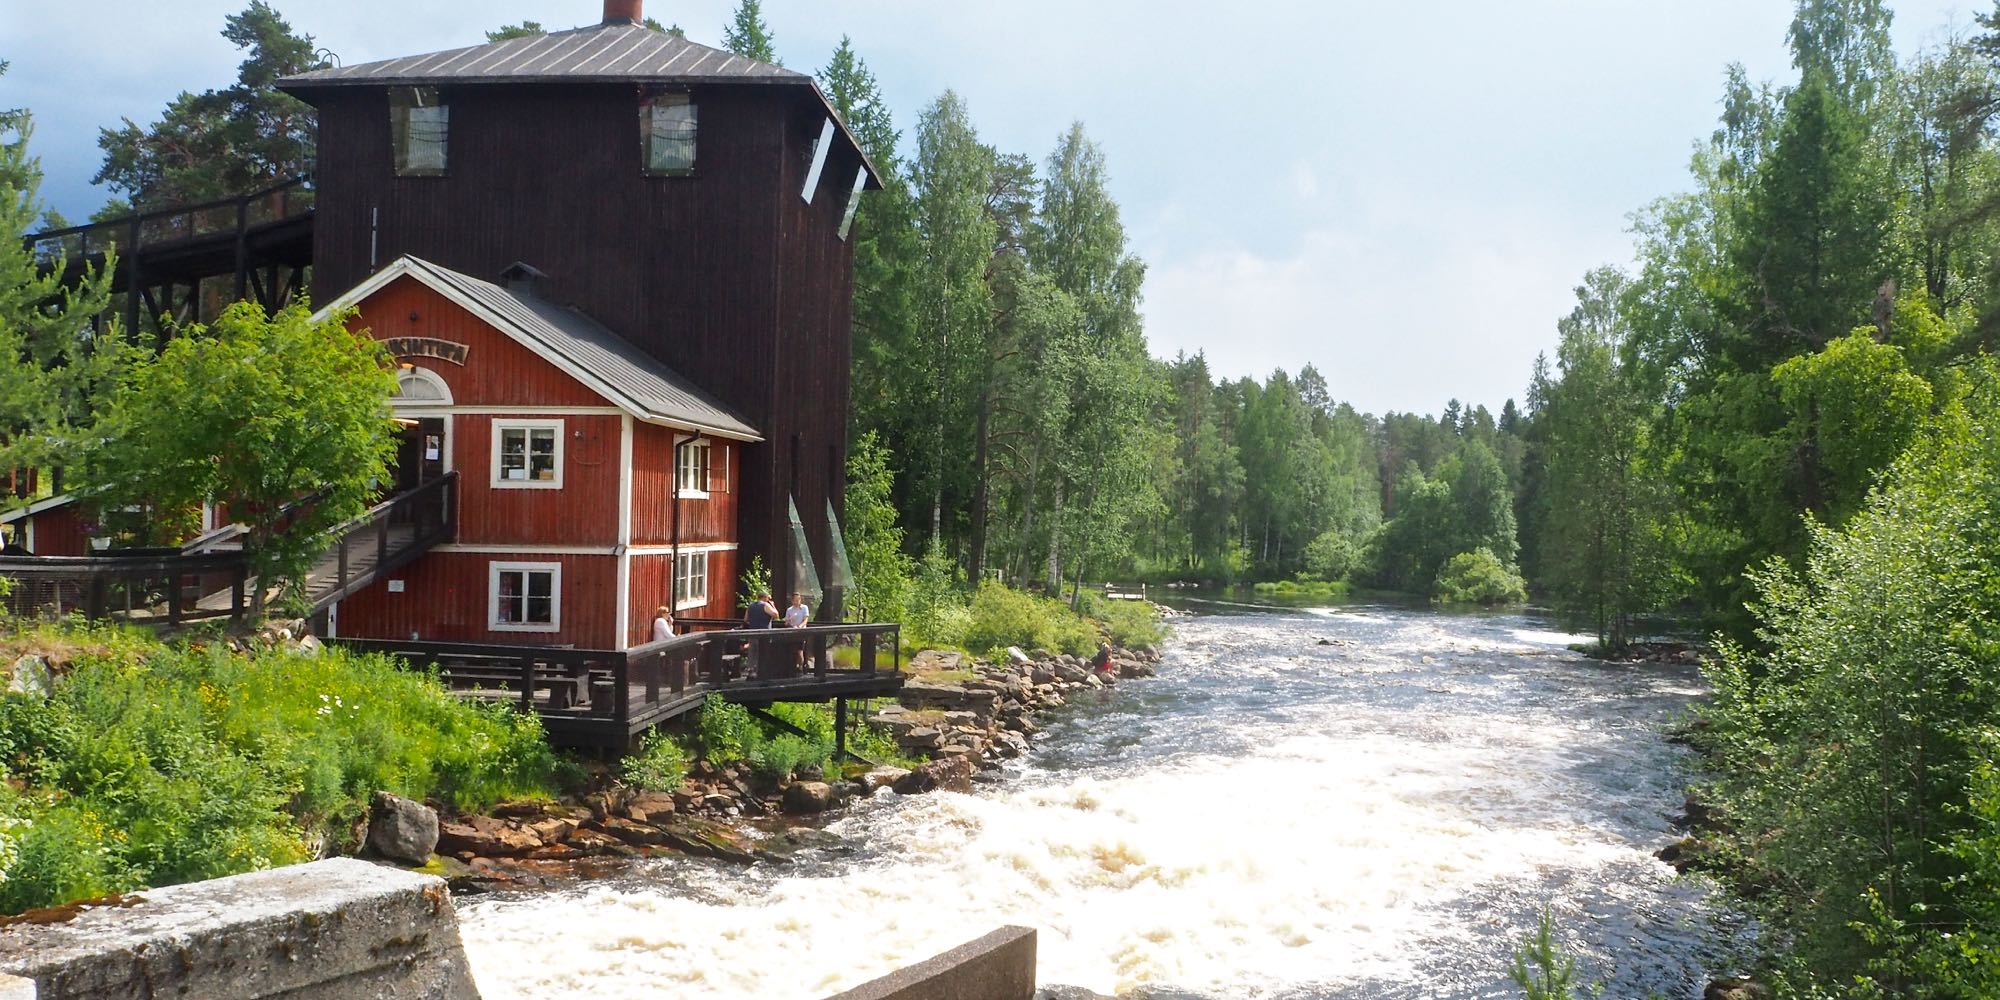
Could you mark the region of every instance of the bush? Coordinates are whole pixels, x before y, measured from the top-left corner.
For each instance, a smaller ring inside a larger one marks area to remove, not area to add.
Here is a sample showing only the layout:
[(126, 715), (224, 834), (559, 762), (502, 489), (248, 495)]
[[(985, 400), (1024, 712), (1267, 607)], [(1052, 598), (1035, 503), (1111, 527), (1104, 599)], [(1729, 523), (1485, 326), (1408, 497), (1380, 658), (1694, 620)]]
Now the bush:
[(745, 707), (727, 701), (718, 694), (709, 694), (697, 716), (695, 742), (702, 759), (718, 766), (741, 760), (762, 740), (762, 732)]
[(914, 644), (955, 648), (965, 645), (971, 617), (959, 586), (960, 580), (956, 564), (934, 545), (919, 562), (917, 576), (907, 600), (907, 631)]
[(374, 790), (476, 810), (504, 798), (551, 795), (559, 768), (534, 716), (459, 701), (429, 676), (405, 671), (386, 659), (327, 650), (315, 657), (280, 651), (239, 656), (222, 647), (168, 647), (120, 630), (50, 629), (0, 642), (0, 657), (10, 661), (21, 649), (62, 650), (70, 665), (49, 697), (0, 695), (0, 763), (8, 792), (0, 807), (6, 845), (0, 847), (0, 905), (11, 911), (148, 886), (210, 878), (304, 860), (322, 843), (344, 849)]
[(1151, 603), (1144, 601), (1123, 601), (1109, 600), (1093, 595), (1086, 595), (1082, 604), (1086, 615), (1098, 624), (1114, 644), (1127, 648), (1160, 644), (1166, 638), (1166, 627)]
[(1094, 651), (1099, 641), (1096, 630), (1061, 602), (1018, 591), (996, 582), (988, 582), (980, 587), (971, 604), (971, 622), (965, 634), (964, 648), (983, 653), (997, 652), (1013, 645), (1027, 650), (1044, 649), (1075, 654), (1086, 654)]
[(833, 748), (830, 742), (814, 738), (807, 738), (788, 733), (781, 733), (760, 743), (749, 752), (748, 761), (756, 773), (770, 780), (776, 780), (793, 775), (802, 765), (814, 765), (824, 768), (831, 760)]
[(1333, 581), (1302, 579), (1262, 582), (1254, 584), (1254, 591), (1259, 595), (1287, 597), (1339, 598), (1347, 595), (1350, 586), (1344, 581)]
[(650, 791), (671, 792), (679, 789), (688, 772), (689, 758), (685, 749), (674, 738), (662, 731), (656, 730), (644, 736), (636, 753), (626, 757), (620, 764), (620, 771), (627, 782)]
[(1363, 553), (1361, 547), (1337, 530), (1329, 530), (1314, 538), (1305, 549), (1303, 558), (1305, 572), (1322, 581), (1342, 581), (1359, 567)]
[(1453, 556), (1439, 572), (1433, 591), (1433, 597), (1441, 603), (1491, 606), (1524, 603), (1527, 599), (1524, 580), (1505, 566), (1490, 550), (1483, 548)]

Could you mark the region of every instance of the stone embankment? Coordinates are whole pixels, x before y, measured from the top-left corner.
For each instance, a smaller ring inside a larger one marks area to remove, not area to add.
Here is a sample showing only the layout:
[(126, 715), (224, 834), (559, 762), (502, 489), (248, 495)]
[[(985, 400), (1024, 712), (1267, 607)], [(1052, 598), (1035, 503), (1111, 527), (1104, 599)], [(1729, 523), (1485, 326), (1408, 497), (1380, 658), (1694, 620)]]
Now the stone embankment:
[[(775, 782), (757, 777), (745, 763), (716, 767), (697, 762), (682, 787), (672, 792), (643, 791), (617, 783), (589, 795), (581, 803), (517, 803), (500, 806), (489, 815), (459, 816), (435, 822), (435, 869), (461, 891), (536, 887), (587, 872), (592, 865), (665, 852), (742, 863), (786, 863), (802, 849), (841, 849), (841, 841), (811, 826), (814, 818), (887, 789), (901, 795), (970, 790), (974, 775), (1027, 753), (1041, 713), (1059, 708), (1073, 698), (1109, 689), (1123, 680), (1152, 676), (1161, 657), (1158, 649), (1112, 650), (1103, 670), (1074, 655), (1014, 650), (999, 664), (932, 649), (912, 658), (910, 679), (895, 702), (878, 709), (868, 721), (891, 736), (906, 757), (921, 761), (915, 768), (884, 766), (844, 779), (811, 766)], [(374, 854), (411, 863), (428, 855), (422, 805), (378, 795), (367, 838)]]

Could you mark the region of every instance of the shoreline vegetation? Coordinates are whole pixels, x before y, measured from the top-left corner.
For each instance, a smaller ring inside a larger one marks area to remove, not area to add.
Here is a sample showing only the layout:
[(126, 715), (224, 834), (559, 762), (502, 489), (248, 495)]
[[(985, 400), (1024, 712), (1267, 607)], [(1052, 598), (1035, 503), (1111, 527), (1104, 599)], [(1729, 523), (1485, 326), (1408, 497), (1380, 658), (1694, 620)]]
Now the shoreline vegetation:
[[(811, 817), (887, 786), (905, 794), (968, 786), (973, 774), (1025, 753), (1039, 714), (1078, 694), (1151, 674), (1165, 633), (1156, 608), (1143, 602), (1092, 602), (1101, 619), (1077, 615), (1058, 602), (990, 584), (970, 601), (964, 636), (986, 643), (979, 657), (963, 648), (917, 650), (905, 690), (896, 701), (852, 714), (848, 748), (878, 766), (835, 765), (832, 706), (778, 705), (776, 726), (715, 698), (682, 730), (654, 732), (626, 759), (609, 764), (551, 751), (534, 716), (453, 696), (434, 678), (379, 658), (321, 646), (296, 622), (274, 622), (249, 635), (199, 629), (163, 640), (131, 626), (0, 622), (0, 759), (0, 915), (341, 854), (379, 854), (370, 821), (380, 819), (379, 793), (437, 815), (440, 836), (428, 865), (462, 890), (530, 885), (589, 871), (565, 866), (667, 850), (735, 861), (777, 861), (827, 840), (807, 827), (778, 828), (782, 817)], [(1089, 663), (1101, 642), (1112, 646), (1102, 671)]]

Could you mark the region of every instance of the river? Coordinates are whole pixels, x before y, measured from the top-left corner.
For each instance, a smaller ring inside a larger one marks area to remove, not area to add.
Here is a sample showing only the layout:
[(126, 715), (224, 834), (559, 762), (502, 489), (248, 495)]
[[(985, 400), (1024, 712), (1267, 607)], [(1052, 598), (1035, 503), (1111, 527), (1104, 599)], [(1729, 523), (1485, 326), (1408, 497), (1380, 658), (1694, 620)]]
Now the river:
[(737, 868), (688, 859), (656, 859), (577, 889), (536, 895), (477, 897), (459, 904), (466, 947), (486, 998), (738, 998), (816, 1000), (1009, 923), (1038, 927), (1041, 982), (1157, 998), (1518, 998), (1505, 973), (1513, 948), (1546, 904), (1608, 998), (1697, 997), (1746, 930), (1702, 879), (1680, 880), (1651, 854), (1671, 839), (1689, 762), (1660, 730), (1703, 690), (1692, 668), (1608, 666), (1575, 656), (1545, 622), (1518, 615), (1456, 615), (1381, 606), (1288, 610), (1201, 603), (1202, 614), (1178, 620), (1159, 675), (1058, 710), (1030, 756), (972, 794), (878, 795), (827, 827), (849, 845), (786, 867)]

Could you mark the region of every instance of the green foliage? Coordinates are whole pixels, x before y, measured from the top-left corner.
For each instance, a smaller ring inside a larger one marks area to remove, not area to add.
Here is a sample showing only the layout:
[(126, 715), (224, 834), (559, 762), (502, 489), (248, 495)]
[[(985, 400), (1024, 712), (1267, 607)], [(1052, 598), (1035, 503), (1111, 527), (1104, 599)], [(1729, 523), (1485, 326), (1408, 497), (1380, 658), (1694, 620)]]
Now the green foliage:
[(773, 37), (761, 14), (761, 3), (757, 0), (741, 0), (723, 34), (723, 47), (732, 52), (769, 64), (782, 65), (776, 54)]
[(0, 696), (0, 762), (10, 783), (0, 795), (0, 822), (14, 859), (0, 874), (0, 908), (9, 912), (132, 888), (204, 879), (306, 859), (321, 841), (339, 850), (376, 789), (473, 810), (506, 798), (551, 795), (558, 768), (536, 719), (509, 710), (463, 703), (430, 678), (403, 670), (387, 660), (326, 650), (314, 658), (292, 653), (233, 654), (223, 647), (166, 647), (115, 630), (47, 631), (28, 636), (28, 647), (76, 649), (74, 662), (50, 697)]
[(801, 737), (791, 733), (780, 733), (760, 741), (750, 749), (747, 759), (755, 773), (770, 780), (779, 780), (795, 774), (800, 767), (809, 766), (824, 768), (831, 760), (833, 749), (830, 741)]
[(1346, 581), (1332, 581), (1308, 579), (1294, 579), (1290, 580), (1257, 582), (1254, 586), (1254, 592), (1260, 595), (1279, 597), (1341, 598), (1347, 595), (1350, 588)]
[(1128, 649), (1146, 645), (1157, 646), (1165, 640), (1167, 631), (1158, 614), (1150, 602), (1140, 601), (1110, 600), (1094, 595), (1087, 595), (1082, 604), (1082, 613), (1102, 630), (1114, 645)]
[(139, 210), (198, 203), (242, 194), (308, 171), (314, 155), (316, 114), (312, 106), (274, 89), (277, 79), (324, 68), (329, 65), (312, 36), (296, 33), (266, 0), (253, 0), (241, 13), (227, 17), (222, 36), (247, 53), (233, 85), (199, 94), (183, 92), (169, 102), (159, 121), (143, 128), (128, 118), (119, 128), (101, 130), (99, 145), (105, 154), (104, 164), (93, 180), (118, 192), (131, 207)]
[(1486, 606), (1524, 603), (1527, 599), (1525, 585), (1521, 578), (1506, 567), (1489, 549), (1481, 548), (1451, 557), (1440, 571), (1432, 592), (1437, 601), (1448, 604), (1476, 604)]
[[(90, 427), (116, 373), (135, 353), (115, 323), (94, 327), (93, 318), (108, 312), (112, 296), (110, 281), (116, 260), (109, 259), (73, 284), (63, 284), (64, 259), (42, 261), (12, 238), (0, 245), (0, 357), (8, 360), (0, 369), (0, 469), (40, 468), (58, 463), (88, 439)], [(28, 152), (34, 124), (28, 112), (0, 110), (0, 233), (12, 237), (38, 230), (45, 213), (38, 194), (42, 176), (39, 160)], [(0, 498), (0, 506), (12, 506), (15, 497)]]
[(1540, 915), (1536, 931), (1516, 947), (1509, 977), (1524, 990), (1525, 1000), (1573, 1000), (1579, 994), (1575, 958), (1564, 950), (1555, 937), (1554, 920), (1551, 912), (1546, 906)]
[(855, 589), (850, 604), (852, 615), (860, 620), (901, 621), (907, 617), (913, 583), (914, 563), (903, 551), (903, 532), (897, 521), (897, 513), (893, 500), (894, 476), (889, 456), (878, 435), (871, 431), (852, 443), (849, 453), (844, 539), (853, 567)]
[(679, 789), (688, 772), (689, 760), (687, 752), (676, 739), (663, 731), (655, 730), (644, 737), (635, 752), (620, 761), (620, 773), (627, 782), (646, 790), (670, 793)]
[(763, 595), (771, 594), (771, 574), (760, 555), (755, 555), (739, 576), (739, 591), (737, 599), (738, 608), (745, 611)]
[(1073, 654), (1087, 654), (1095, 651), (1099, 640), (1097, 633), (1088, 623), (1062, 603), (1009, 588), (1002, 584), (990, 582), (981, 586), (974, 596), (970, 608), (970, 624), (965, 634), (963, 646), (976, 652), (995, 653), (1016, 645), (1026, 650), (1044, 649)]
[(743, 759), (761, 741), (761, 732), (756, 722), (744, 707), (727, 701), (719, 695), (709, 694), (695, 720), (695, 745), (702, 759), (712, 764), (722, 765)]
[(1359, 566), (1363, 551), (1351, 537), (1336, 529), (1323, 532), (1307, 545), (1304, 555), (1304, 572), (1322, 581), (1343, 581)]
[(962, 585), (955, 562), (933, 545), (919, 562), (913, 594), (909, 602), (906, 623), (909, 630), (909, 641), (919, 645), (941, 646), (951, 648), (964, 645), (970, 622), (970, 612), (961, 590)]
[(348, 331), (344, 315), (314, 323), (306, 306), (295, 303), (268, 318), (258, 304), (241, 302), (228, 307), (211, 327), (186, 330), (154, 360), (133, 366), (125, 375), (99, 427), (100, 439), (84, 456), (86, 491), (100, 511), (133, 508), (169, 515), (224, 502), (247, 528), (243, 550), (264, 591), (275, 584), (294, 591), (323, 548), (323, 533), (367, 510), (387, 480), (397, 432), (387, 405), (395, 384), (391, 359), (373, 339)]
[(1761, 880), (1773, 887), (1764, 899), (1772, 925), (1789, 941), (1785, 962), (1794, 983), (1851, 983), (1850, 996), (1972, 996), (1944, 988), (1955, 978), (1973, 975), (1968, 957), (1992, 946), (1980, 931), (2000, 903), (2000, 883), (1991, 879), (1994, 837), (1991, 777), (2000, 720), (2000, 448), (2000, 375), (1984, 360), (1968, 370), (1963, 398), (1953, 398), (1842, 530), (1814, 523), (1802, 571), (1775, 560), (1754, 575), (1761, 643), (1756, 649), (1730, 644), (1708, 669), (1716, 691), (1708, 739), (1722, 772), (1718, 790)]
[(541, 23), (531, 20), (524, 20), (518, 24), (506, 25), (498, 29), (485, 32), (486, 40), (491, 43), (522, 38), (543, 36), (548, 33)]

